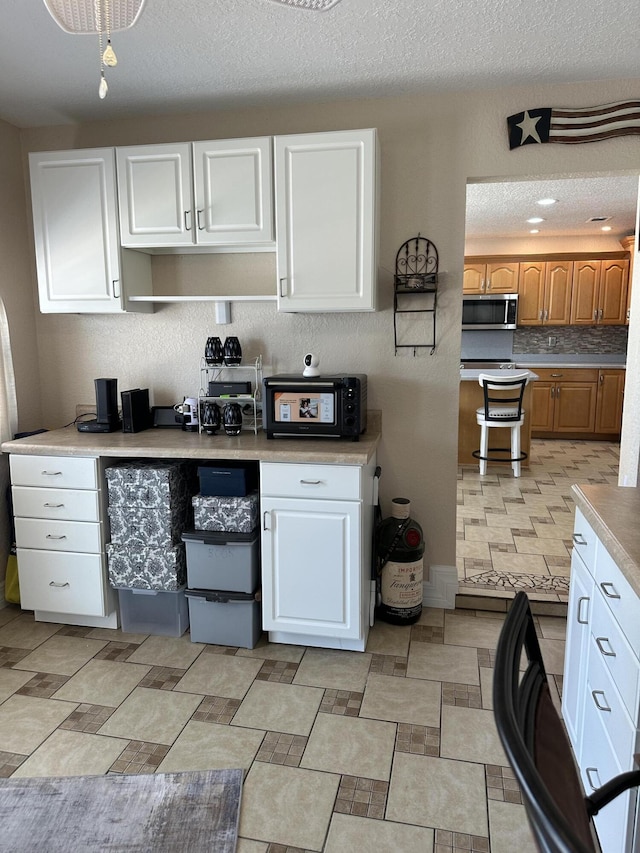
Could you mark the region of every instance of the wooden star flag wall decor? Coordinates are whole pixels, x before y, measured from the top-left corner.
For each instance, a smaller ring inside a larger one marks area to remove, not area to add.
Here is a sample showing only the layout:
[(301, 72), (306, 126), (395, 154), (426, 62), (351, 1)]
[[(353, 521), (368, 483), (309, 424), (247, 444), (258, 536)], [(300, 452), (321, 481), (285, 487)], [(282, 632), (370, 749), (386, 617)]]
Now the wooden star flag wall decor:
[(534, 108), (509, 116), (507, 120), (510, 150), (530, 144), (551, 143), (582, 143), (598, 141), (618, 136), (640, 134), (640, 100), (623, 101), (601, 106), (581, 108)]

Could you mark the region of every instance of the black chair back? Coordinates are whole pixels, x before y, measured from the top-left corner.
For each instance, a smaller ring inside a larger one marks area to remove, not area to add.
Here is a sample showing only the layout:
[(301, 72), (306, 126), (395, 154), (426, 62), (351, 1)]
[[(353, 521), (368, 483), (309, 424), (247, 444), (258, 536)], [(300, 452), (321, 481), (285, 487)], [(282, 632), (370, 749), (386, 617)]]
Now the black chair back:
[[(483, 387), (484, 401), (484, 418), (488, 421), (508, 422), (521, 420), (523, 413), (522, 407), (525, 388), (529, 378), (528, 373), (523, 373), (504, 378), (480, 373), (479, 382)], [(513, 413), (505, 414), (505, 408), (513, 408)], [(500, 409), (501, 414), (492, 414), (492, 409)]]

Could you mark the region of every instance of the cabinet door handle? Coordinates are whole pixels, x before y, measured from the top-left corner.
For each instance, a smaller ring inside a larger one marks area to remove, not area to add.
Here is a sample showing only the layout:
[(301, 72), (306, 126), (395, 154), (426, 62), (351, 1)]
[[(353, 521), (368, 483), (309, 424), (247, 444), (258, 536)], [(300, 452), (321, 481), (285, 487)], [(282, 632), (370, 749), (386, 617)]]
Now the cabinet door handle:
[(119, 279), (114, 279), (116, 280), (112, 280), (112, 288), (113, 296), (115, 299), (119, 299), (121, 294), (120, 291), (119, 282), (120, 284)]
[(310, 485), (315, 486), (320, 485), (324, 482), (321, 480), (312, 480), (302, 479), (299, 481), (301, 485)]
[(57, 504), (45, 502), (43, 505), (46, 508), (60, 508), (64, 507), (64, 503), (59, 503)]
[(588, 545), (587, 541), (581, 533), (574, 533), (572, 538), (575, 545)]
[[(592, 690), (592, 697), (595, 704), (597, 708), (601, 711), (611, 712), (611, 707), (606, 704), (606, 697), (604, 691), (600, 690)], [(598, 700), (597, 696), (602, 696), (605, 704), (601, 704)]]
[(576, 619), (579, 624), (588, 625), (588, 619), (581, 619), (581, 613), (582, 603), (591, 601), (589, 597), (583, 596), (578, 599), (576, 613)]
[(488, 279), (486, 281), (486, 291), (488, 292), (491, 288), (491, 281), (492, 280)]
[(283, 284), (286, 280), (286, 277), (284, 277), (279, 279), (279, 293), (280, 297), (285, 297), (286, 293), (285, 289), (283, 288)]
[(201, 214), (205, 211), (202, 209), (200, 209), (196, 211), (196, 216), (197, 226), (198, 230), (204, 230), (204, 226), (201, 223)]
[[(616, 653), (612, 650), (611, 644), (608, 638), (604, 637), (596, 637), (596, 643), (601, 653), (605, 656), (609, 656), (616, 657)], [(606, 650), (602, 644), (607, 643), (609, 646), (609, 651)]]
[(62, 471), (50, 471), (44, 470), (40, 473), (44, 476), (58, 476), (62, 475)]
[(550, 390), (551, 390), (551, 399), (554, 399), (555, 397), (555, 386), (552, 386)]
[[(587, 777), (588, 782), (593, 791), (600, 787), (600, 782), (598, 777), (597, 779), (597, 772), (598, 774), (597, 768), (589, 767), (585, 768), (585, 770)], [(591, 778), (591, 774), (596, 774), (597, 784), (594, 784)]]
[(63, 588), (69, 587), (70, 583), (68, 582), (60, 583), (52, 581), (49, 584), (50, 587)]
[(265, 530), (265, 531), (269, 529), (267, 526), (267, 520), (269, 513), (266, 509), (263, 513), (263, 530)]
[(598, 309), (594, 310), (594, 322), (597, 322), (598, 316)]
[(598, 319), (601, 321), (603, 317), (603, 310), (601, 307), (599, 310), (599, 315)]
[(186, 210), (183, 212), (184, 222), (184, 227), (185, 231), (189, 231), (192, 230), (191, 226), (189, 223), (188, 217), (190, 216), (191, 212)]
[[(601, 582), (600, 586), (605, 595), (609, 598), (614, 599), (620, 599), (621, 597), (619, 593), (618, 594), (612, 582)], [(611, 588), (612, 592), (609, 592), (607, 588)]]
[(46, 534), (46, 539), (51, 540), (63, 540), (67, 538), (66, 535), (60, 535)]
[(544, 314), (543, 310), (540, 310), (539, 315), (539, 320), (541, 321), (543, 320), (543, 316)]

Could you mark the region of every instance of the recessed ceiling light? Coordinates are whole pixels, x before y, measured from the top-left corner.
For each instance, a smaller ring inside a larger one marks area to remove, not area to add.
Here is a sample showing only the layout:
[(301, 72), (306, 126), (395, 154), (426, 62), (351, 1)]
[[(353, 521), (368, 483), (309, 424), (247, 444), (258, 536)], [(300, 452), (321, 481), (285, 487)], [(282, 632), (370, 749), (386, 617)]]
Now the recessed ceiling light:
[(537, 234), (539, 233), (539, 229), (531, 229), (529, 233), (532, 234)]
[(537, 201), (537, 204), (543, 206), (548, 206), (557, 203), (557, 199), (551, 198), (544, 198)]
[(602, 226), (601, 230), (607, 232), (612, 230), (612, 227), (610, 226)]
[(540, 217), (532, 217), (526, 220), (530, 224), (537, 224), (542, 222), (546, 220)]

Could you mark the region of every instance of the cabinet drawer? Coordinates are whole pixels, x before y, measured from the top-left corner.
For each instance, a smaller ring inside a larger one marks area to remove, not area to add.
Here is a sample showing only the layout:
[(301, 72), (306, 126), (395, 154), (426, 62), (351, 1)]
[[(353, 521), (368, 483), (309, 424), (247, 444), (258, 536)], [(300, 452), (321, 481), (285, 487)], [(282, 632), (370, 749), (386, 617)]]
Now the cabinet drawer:
[[(585, 740), (580, 762), (583, 786), (586, 794), (590, 795), (593, 791), (624, 771), (631, 769), (628, 765), (621, 766), (614, 754), (604, 729), (599, 720), (591, 715), (591, 711), (587, 710), (587, 718), (585, 722), (585, 729), (589, 735)], [(603, 853), (627, 853), (630, 849), (630, 842), (633, 825), (633, 814), (635, 803), (635, 791), (627, 791), (608, 804), (594, 819), (597, 832)]]
[(17, 554), (22, 609), (38, 610), (59, 613), (99, 616), (107, 615), (105, 607), (106, 575), (103, 555), (39, 551), (19, 548)]
[(103, 525), (98, 522), (85, 522), (22, 518), (15, 518), (16, 542), (18, 548), (23, 548), (90, 553), (99, 553), (104, 547)]
[(599, 720), (607, 735), (617, 760), (623, 770), (630, 770), (633, 766), (633, 756), (637, 749), (637, 728), (630, 718), (611, 677), (603, 662), (601, 654), (592, 638), (589, 650), (585, 697), (585, 722), (583, 732), (583, 749), (591, 737), (591, 729), (586, 720)]
[(635, 720), (638, 712), (638, 688), (640, 680), (640, 664), (617, 623), (599, 594), (596, 594), (593, 604), (591, 639), (593, 654), (599, 653), (605, 666), (616, 686), (630, 716)]
[(573, 546), (576, 551), (581, 557), (586, 567), (591, 574), (595, 575), (596, 548), (597, 536), (579, 508), (576, 508), (575, 515), (573, 542)]
[(261, 493), (272, 496), (358, 500), (362, 499), (361, 482), (361, 467), (355, 466), (290, 464), (286, 463), (261, 463)]
[(638, 619), (638, 597), (626, 579), (601, 542), (598, 542), (597, 550), (595, 579), (597, 588), (617, 621), (629, 644), (637, 655), (640, 648), (640, 619)]
[(540, 368), (536, 367), (531, 369), (539, 376), (539, 381), (564, 382), (597, 382), (599, 373), (598, 369), (582, 368)]
[(100, 489), (98, 478), (98, 459), (91, 457), (33, 456), (12, 454), (10, 458), (11, 480), (13, 485), (28, 486), (42, 486), (59, 488), (82, 489)]
[(63, 489), (51, 489), (34, 487), (14, 486), (12, 490), (13, 508), (15, 516), (27, 518), (45, 518), (81, 521), (100, 521), (99, 491)]

